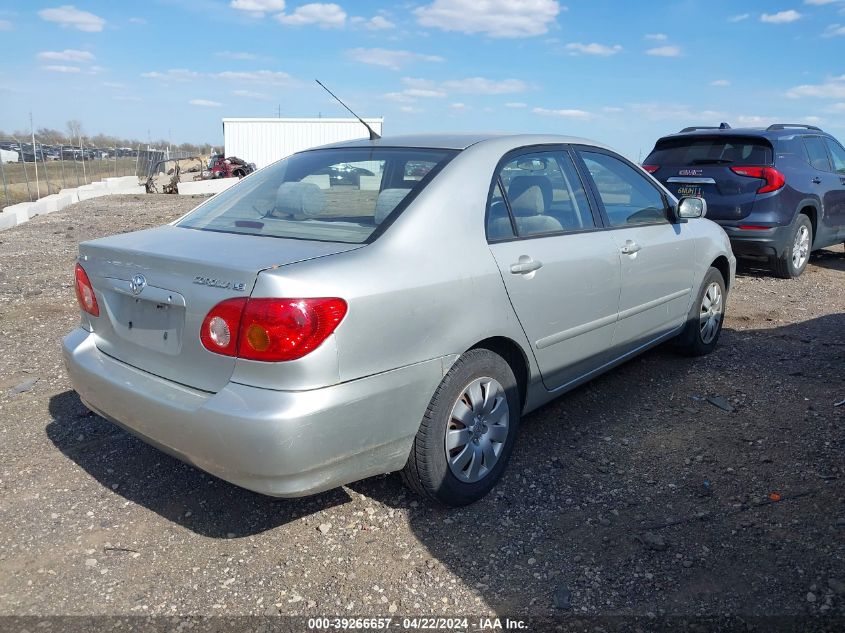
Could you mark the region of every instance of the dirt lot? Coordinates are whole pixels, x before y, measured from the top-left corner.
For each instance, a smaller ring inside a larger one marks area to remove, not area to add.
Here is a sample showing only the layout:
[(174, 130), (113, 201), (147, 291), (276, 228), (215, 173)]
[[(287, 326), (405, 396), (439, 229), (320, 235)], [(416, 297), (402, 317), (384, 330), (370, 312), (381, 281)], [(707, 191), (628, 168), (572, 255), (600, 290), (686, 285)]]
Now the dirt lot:
[(59, 341), (79, 320), (70, 280), (78, 241), (159, 224), (189, 210), (197, 201), (176, 196), (128, 196), (90, 200), (0, 234), (0, 614), (307, 614), (311, 615), (486, 614), (573, 617), (577, 614), (796, 616), (845, 614), (845, 406), (834, 407), (845, 398), (845, 261), (842, 246), (815, 255), (804, 277), (788, 282), (742, 267), (729, 301), (725, 331), (716, 353), (700, 360), (681, 359), (666, 348), (656, 349), (526, 417), (510, 468), (492, 496), (457, 512), (434, 508), (406, 491), (395, 476), (379, 477), (303, 500), (274, 500), (236, 488), (168, 457), (84, 410), (63, 372)]

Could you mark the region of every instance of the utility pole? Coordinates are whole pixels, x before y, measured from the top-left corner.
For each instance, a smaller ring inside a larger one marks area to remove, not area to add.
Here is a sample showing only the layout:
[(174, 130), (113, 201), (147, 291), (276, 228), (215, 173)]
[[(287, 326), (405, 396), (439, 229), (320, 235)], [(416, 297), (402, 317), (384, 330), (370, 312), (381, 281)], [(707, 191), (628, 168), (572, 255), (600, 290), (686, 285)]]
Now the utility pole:
[(34, 132), (32, 111), (30, 111), (31, 136), (32, 146), (32, 150), (33, 158), (35, 169), (35, 174), (37, 194), (37, 199), (40, 199), (40, 187), (38, 173), (37, 158), (35, 146), (35, 141)]

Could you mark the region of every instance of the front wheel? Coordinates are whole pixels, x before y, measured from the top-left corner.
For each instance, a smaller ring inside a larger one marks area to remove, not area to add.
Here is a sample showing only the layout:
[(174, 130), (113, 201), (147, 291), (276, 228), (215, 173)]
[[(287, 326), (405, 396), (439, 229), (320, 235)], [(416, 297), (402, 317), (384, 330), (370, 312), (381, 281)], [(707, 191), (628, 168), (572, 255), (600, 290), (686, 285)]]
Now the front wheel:
[(405, 482), (411, 489), (446, 506), (463, 506), (479, 500), (489, 492), (500, 478), (507, 464), (516, 438), (520, 415), (520, 400), (517, 383), (512, 369), (502, 357), (486, 349), (475, 349), (465, 353), (458, 359), (440, 383), (425, 413), (402, 475)]
[(801, 213), (797, 218), (789, 241), (789, 245), (784, 254), (776, 259), (774, 263), (774, 272), (780, 277), (785, 279), (796, 278), (803, 273), (809, 260), (813, 239), (813, 229), (809, 218)]
[(724, 279), (720, 271), (714, 267), (710, 267), (704, 277), (697, 299), (693, 304), (687, 318), (687, 324), (676, 340), (676, 348), (683, 354), (691, 356), (699, 356), (708, 354), (715, 348), (721, 332), (724, 318), (726, 289)]

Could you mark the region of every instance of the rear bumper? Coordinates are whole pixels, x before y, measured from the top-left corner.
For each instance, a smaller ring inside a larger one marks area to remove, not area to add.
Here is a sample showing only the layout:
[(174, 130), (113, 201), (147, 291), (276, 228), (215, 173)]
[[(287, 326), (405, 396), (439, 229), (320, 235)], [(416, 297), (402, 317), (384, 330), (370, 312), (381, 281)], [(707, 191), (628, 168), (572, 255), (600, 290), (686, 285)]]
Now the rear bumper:
[(791, 234), (791, 226), (776, 226), (766, 229), (741, 229), (735, 225), (719, 223), (730, 239), (733, 252), (737, 256), (778, 257), (787, 251)]
[(87, 407), (160, 449), (236, 485), (271, 496), (292, 497), (315, 493), (378, 474), (402, 469), (428, 402), (444, 372), (439, 358), (323, 389), (295, 392), (276, 391), (231, 383), (215, 394), (194, 390), (126, 365), (98, 351), (91, 333), (77, 328), (62, 341), (67, 371), (76, 390)]

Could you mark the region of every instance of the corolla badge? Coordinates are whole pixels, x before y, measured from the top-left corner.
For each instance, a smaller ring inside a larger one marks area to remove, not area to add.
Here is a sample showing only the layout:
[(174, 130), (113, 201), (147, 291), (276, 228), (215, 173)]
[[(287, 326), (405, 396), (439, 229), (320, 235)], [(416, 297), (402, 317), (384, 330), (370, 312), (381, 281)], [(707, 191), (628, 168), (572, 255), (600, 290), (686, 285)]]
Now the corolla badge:
[(147, 283), (146, 278), (141, 274), (135, 274), (129, 283), (129, 287), (133, 295), (137, 295), (141, 293)]

